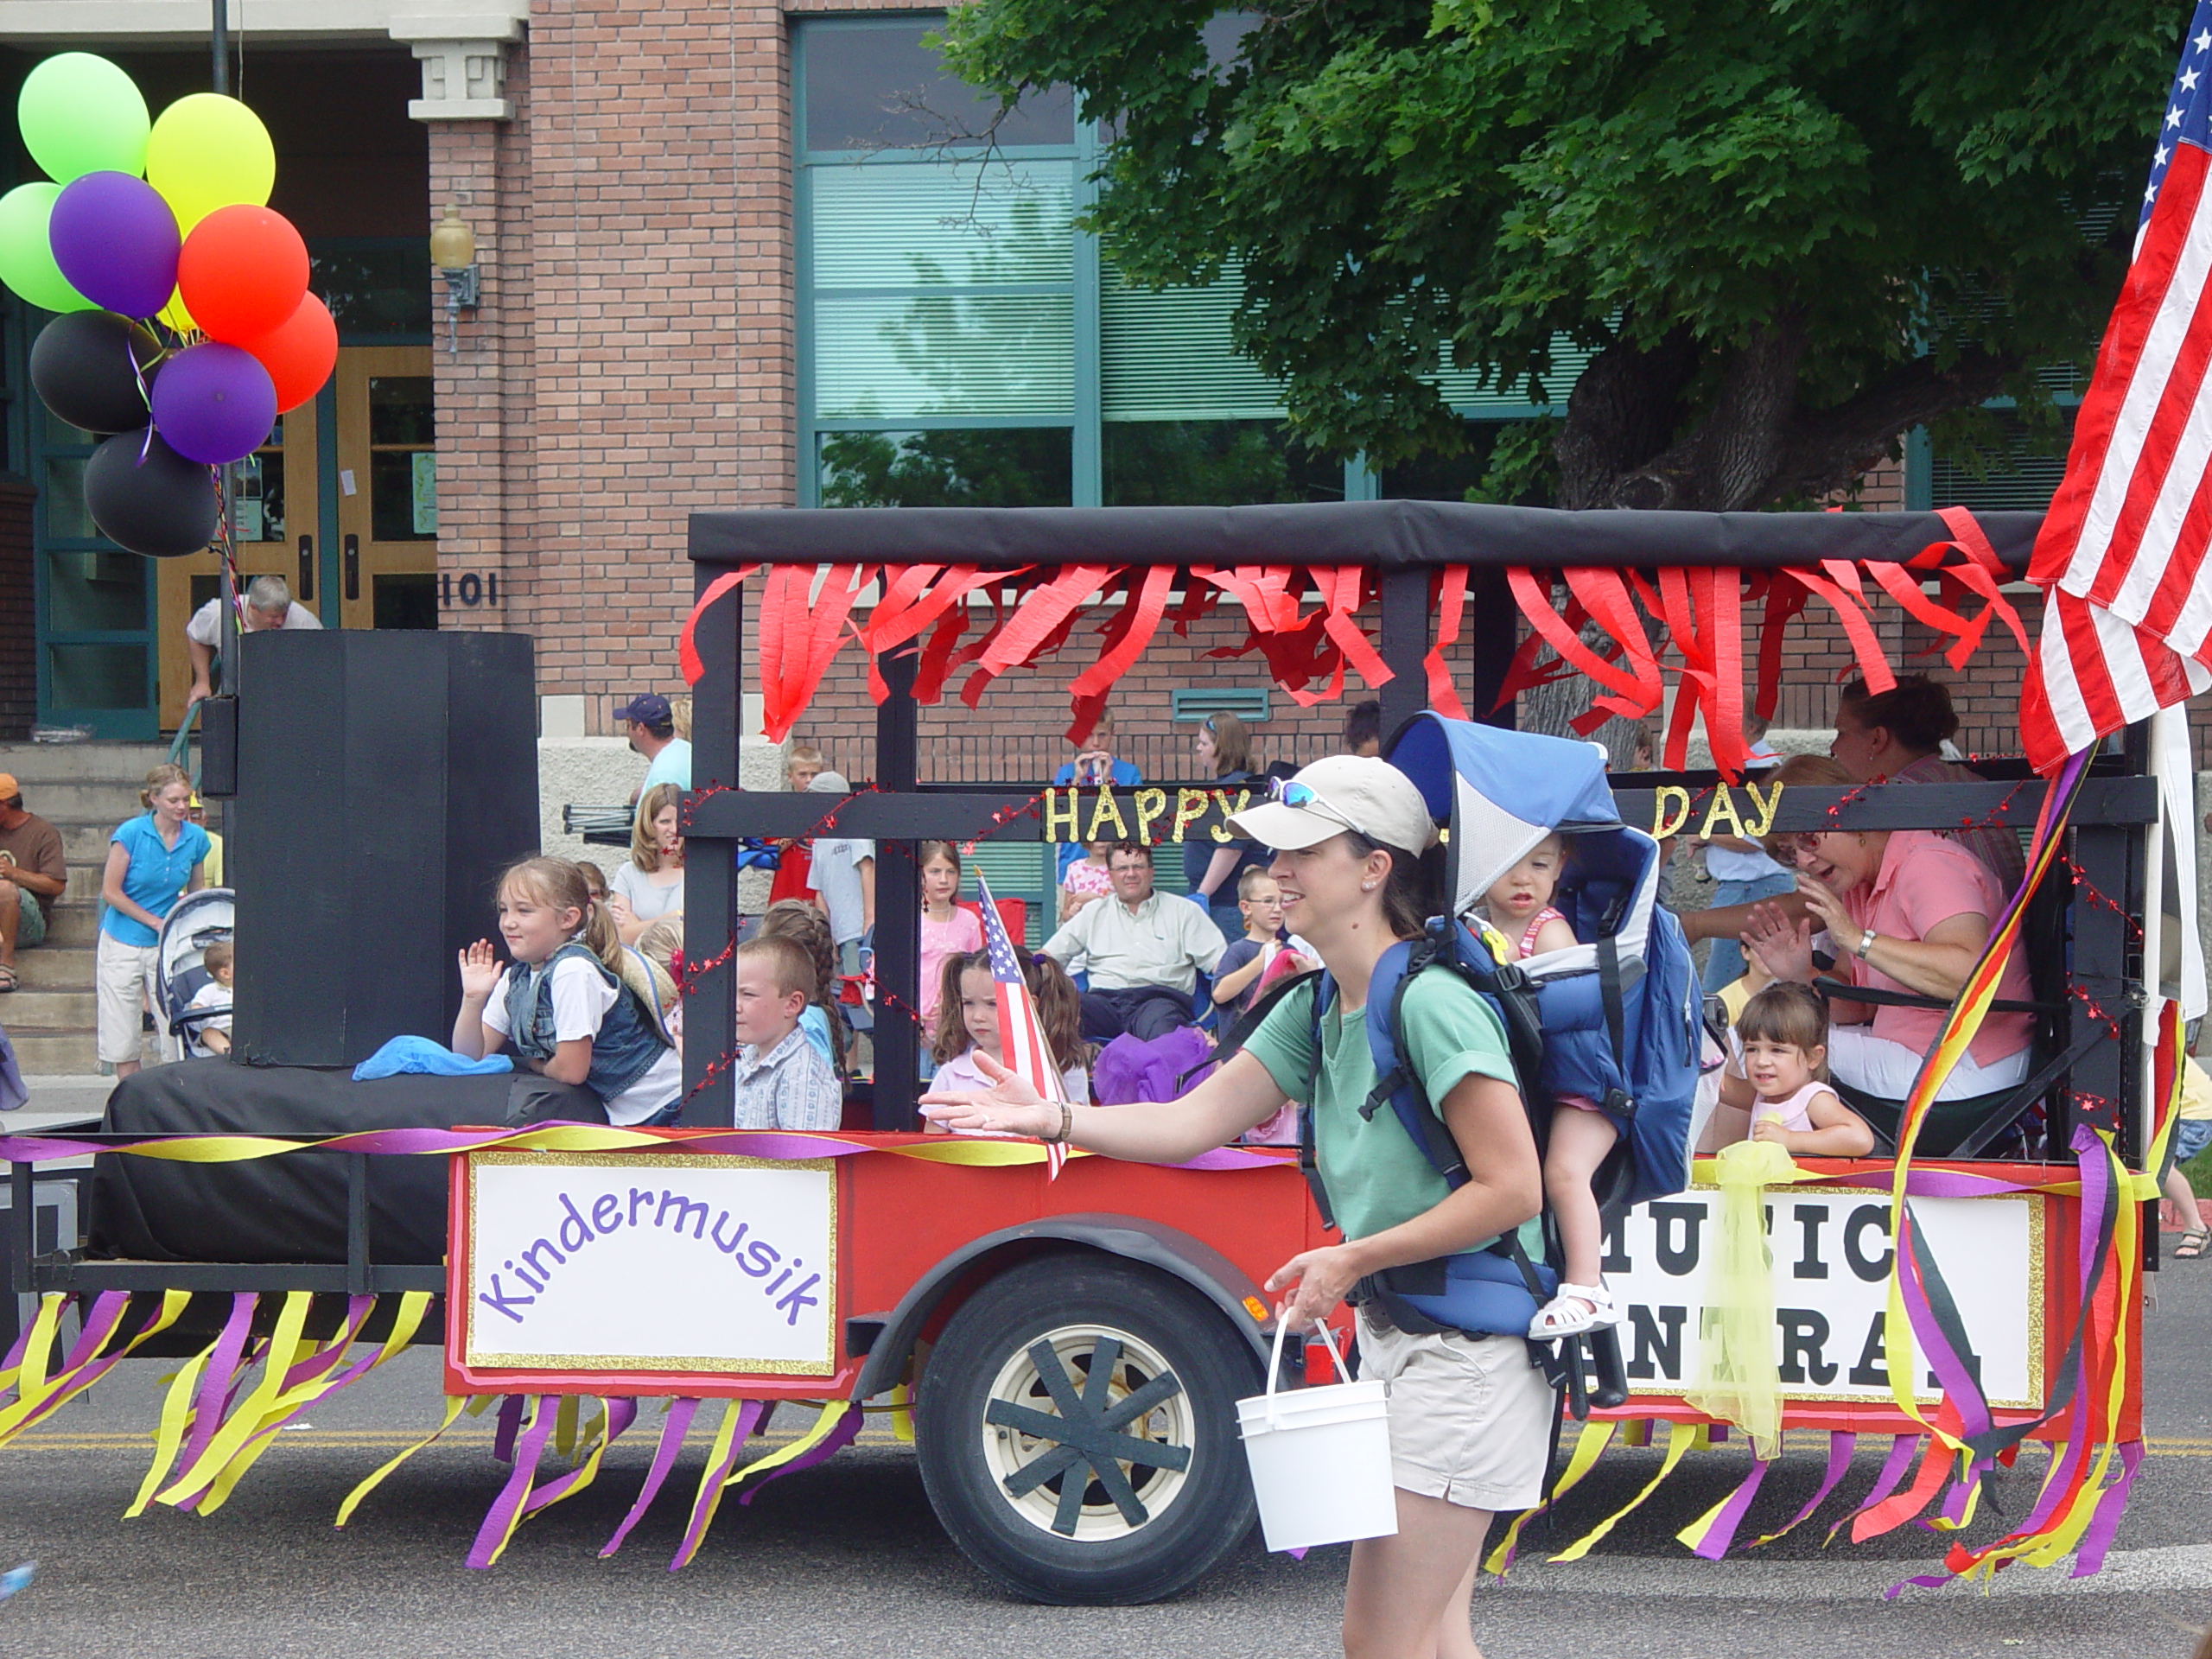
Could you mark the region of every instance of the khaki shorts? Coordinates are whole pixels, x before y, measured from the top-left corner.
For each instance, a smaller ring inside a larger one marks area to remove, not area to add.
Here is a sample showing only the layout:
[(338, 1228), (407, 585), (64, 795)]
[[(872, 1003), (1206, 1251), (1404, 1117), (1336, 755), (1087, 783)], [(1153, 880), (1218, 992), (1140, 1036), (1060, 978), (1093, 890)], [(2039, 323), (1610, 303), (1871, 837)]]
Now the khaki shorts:
[(1539, 1502), (1549, 1458), (1552, 1421), (1558, 1409), (1557, 1397), (1541, 1370), (1530, 1364), (1528, 1344), (1521, 1338), (1410, 1334), (1374, 1322), (1364, 1307), (1357, 1314), (1361, 1379), (1382, 1378), (1389, 1383), (1388, 1418), (1395, 1487), (1492, 1513), (1525, 1509)]

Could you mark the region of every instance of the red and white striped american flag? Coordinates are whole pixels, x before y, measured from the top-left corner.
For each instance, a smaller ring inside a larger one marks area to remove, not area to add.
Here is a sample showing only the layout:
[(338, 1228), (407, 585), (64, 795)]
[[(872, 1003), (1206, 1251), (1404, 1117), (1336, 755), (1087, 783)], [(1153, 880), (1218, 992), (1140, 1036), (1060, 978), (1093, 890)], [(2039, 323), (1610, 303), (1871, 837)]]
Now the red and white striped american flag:
[[(1068, 1099), (1060, 1065), (1052, 1052), (1017, 956), (986, 880), (979, 870), (977, 879), (982, 925), (994, 982), (1003, 1065), (1050, 1103), (1065, 1103)], [(1046, 1143), (1047, 1179), (1056, 1179), (1068, 1157), (1065, 1143)]]
[(2100, 737), (2212, 688), (2212, 0), (2199, 0), (2161, 123), (2131, 268), (2099, 352), (2090, 386), (2079, 409), (2065, 472), (2039, 534), (2028, 576), (2046, 590), (2039, 645), (2022, 694), (2021, 734), (2031, 761), (2048, 772)]

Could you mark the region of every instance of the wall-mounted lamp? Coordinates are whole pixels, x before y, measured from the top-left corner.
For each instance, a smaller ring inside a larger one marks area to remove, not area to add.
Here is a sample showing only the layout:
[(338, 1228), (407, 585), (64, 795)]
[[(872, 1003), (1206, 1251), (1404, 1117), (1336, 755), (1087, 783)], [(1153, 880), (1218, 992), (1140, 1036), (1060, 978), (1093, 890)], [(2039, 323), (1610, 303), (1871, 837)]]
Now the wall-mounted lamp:
[(460, 311), (479, 306), (479, 272), (475, 262), (475, 240), (473, 231), (460, 217), (458, 205), (448, 203), (442, 217), (430, 234), (429, 247), (434, 264), (443, 273), (446, 282), (449, 354), (457, 353), (457, 325)]

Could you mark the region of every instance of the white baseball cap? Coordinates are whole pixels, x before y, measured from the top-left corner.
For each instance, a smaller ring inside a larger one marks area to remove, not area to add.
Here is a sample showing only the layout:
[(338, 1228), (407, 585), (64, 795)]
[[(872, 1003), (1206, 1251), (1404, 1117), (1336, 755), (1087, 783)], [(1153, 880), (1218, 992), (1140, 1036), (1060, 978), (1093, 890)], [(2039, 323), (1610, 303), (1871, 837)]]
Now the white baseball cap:
[(1419, 789), (1403, 772), (1380, 758), (1332, 754), (1300, 770), (1290, 781), (1272, 785), (1273, 799), (1232, 816), (1228, 822), (1237, 835), (1274, 849), (1298, 849), (1312, 846), (1350, 830), (1379, 843), (1418, 854), (1425, 851), (1436, 841), (1436, 827)]

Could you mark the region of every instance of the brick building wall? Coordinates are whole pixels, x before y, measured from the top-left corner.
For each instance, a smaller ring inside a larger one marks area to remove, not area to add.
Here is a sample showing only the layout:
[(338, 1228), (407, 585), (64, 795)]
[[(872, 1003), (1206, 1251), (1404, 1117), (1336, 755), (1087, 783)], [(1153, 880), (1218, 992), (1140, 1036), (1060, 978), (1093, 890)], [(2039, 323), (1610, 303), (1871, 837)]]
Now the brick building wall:
[[(616, 4), (614, 0), (541, 0), (506, 61), (512, 120), (429, 123), (431, 215), (454, 201), (476, 232), (483, 303), (461, 321), (458, 353), (436, 347), (442, 572), (498, 576), (501, 607), (444, 610), (442, 625), (511, 627), (536, 636), (540, 693), (582, 698), (588, 732), (607, 732), (612, 707), (636, 690), (680, 691), (675, 640), (692, 590), (683, 539), (690, 511), (791, 505), (795, 498), (796, 373), (789, 32), (793, 14), (892, 10), (860, 0), (799, 0), (794, 4)], [(1039, 775), (1065, 757), (1066, 683), (1091, 655), (1081, 634), (1055, 663), (1002, 676), (972, 712), (954, 697), (921, 715), (925, 774), (943, 779)], [(1165, 632), (1115, 696), (1121, 747), (1156, 777), (1183, 765), (1192, 728), (1170, 720), (1169, 691), (1180, 685), (1267, 683), (1261, 658), (1208, 659), (1204, 652), (1243, 639), (1242, 619), (1225, 607), (1180, 642)], [(1853, 658), (1834, 619), (1815, 602), (1789, 630), (1778, 726), (1825, 727)], [(873, 775), (874, 719), (856, 645), (839, 656), (798, 731), (856, 780)], [(1964, 676), (1954, 676), (1969, 750), (2011, 749), (2022, 664), (2009, 636), (1994, 628)], [(1338, 704), (1302, 711), (1277, 689), (1258, 743), (1262, 759), (1306, 759), (1332, 746), (1344, 712)], [(1877, 632), (1900, 671), (1925, 665), (1923, 631), (1880, 600)], [(1849, 499), (1862, 511), (1904, 506), (1902, 466), (1872, 470)], [(11, 657), (0, 637), (0, 718)]]

